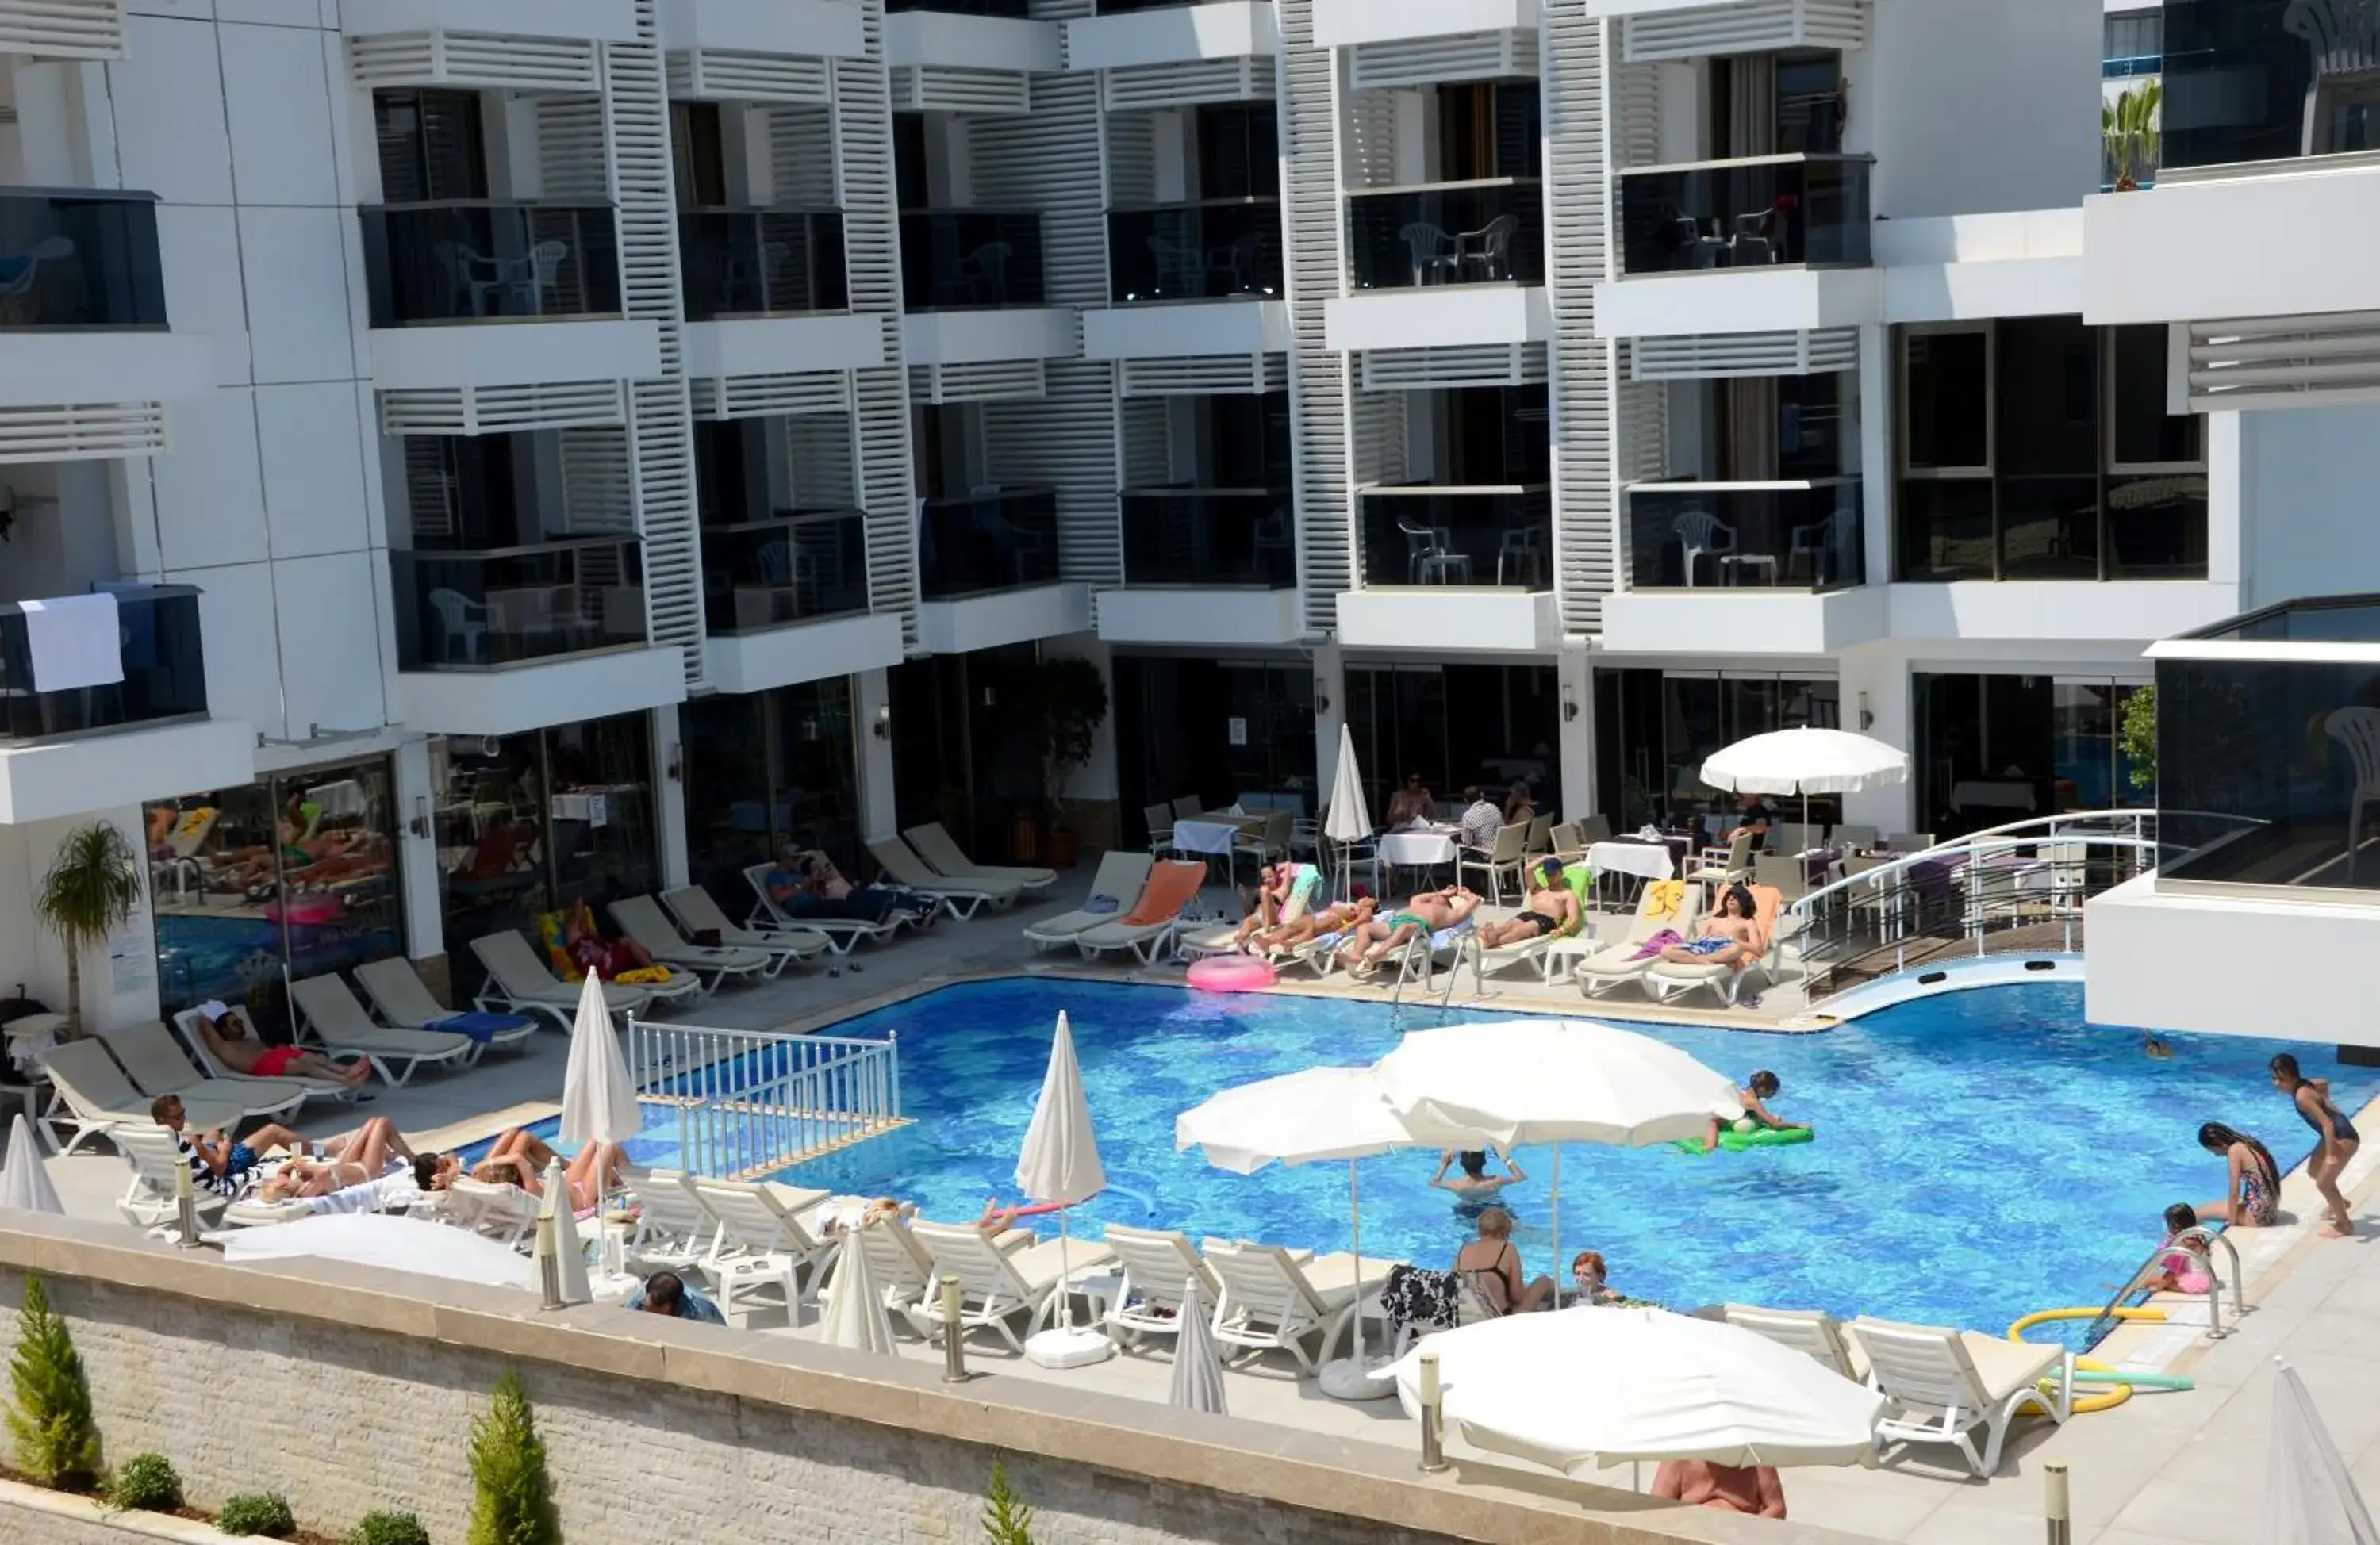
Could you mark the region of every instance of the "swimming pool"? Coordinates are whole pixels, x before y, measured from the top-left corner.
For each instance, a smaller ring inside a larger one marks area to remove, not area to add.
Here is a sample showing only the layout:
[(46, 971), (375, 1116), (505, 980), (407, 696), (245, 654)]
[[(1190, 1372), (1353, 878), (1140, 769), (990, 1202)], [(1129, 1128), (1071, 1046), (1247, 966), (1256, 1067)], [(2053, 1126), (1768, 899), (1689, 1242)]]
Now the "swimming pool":
[[(1682, 1308), (1734, 1300), (1998, 1331), (2022, 1313), (2043, 1307), (2100, 1303), (2156, 1242), (2163, 1207), (2218, 1192), (2223, 1166), (2194, 1145), (2198, 1123), (2216, 1119), (2261, 1135), (2287, 1166), (2304, 1157), (2312, 1138), (2263, 1074), (2274, 1051), (2292, 1049), (2350, 1111), (2380, 1092), (2380, 1069), (2338, 1067), (2334, 1047), (2177, 1034), (2169, 1061), (2144, 1057), (2137, 1033), (2084, 1025), (2079, 984), (1969, 989), (1895, 1007), (1824, 1034), (1788, 1035), (1636, 1026), (1739, 1078), (1762, 1066), (1782, 1078), (1779, 1114), (1817, 1126), (1815, 1143), (1706, 1157), (1572, 1145), (1563, 1151), (1562, 1250), (1601, 1249), (1620, 1289)], [(1334, 1250), (1348, 1247), (1347, 1166), (1329, 1164), (1233, 1177), (1172, 1149), (1173, 1117), (1224, 1087), (1318, 1065), (1368, 1063), (1393, 1047), (1403, 1030), (1437, 1024), (1438, 1011), (1289, 996), (1219, 996), (1167, 988), (1017, 979), (949, 987), (834, 1025), (836, 1035), (899, 1034), (904, 1104), (916, 1127), (784, 1173), (788, 1182), (853, 1193), (902, 1195), (936, 1218), (973, 1217), (989, 1196), (1014, 1201), (1014, 1157), (1037, 1095), (1057, 1009), (1069, 1011), (1111, 1191), (1075, 1212), (1074, 1228), (1090, 1236), (1110, 1220)], [(1427, 1183), (1437, 1155), (1414, 1152), (1362, 1163), (1364, 1250), (1443, 1267), (1472, 1226)], [(1505, 1192), (1527, 1270), (1549, 1271), (1547, 1150), (1516, 1153), (1530, 1180)], [(630, 1155), (666, 1164), (674, 1144), (662, 1119)]]

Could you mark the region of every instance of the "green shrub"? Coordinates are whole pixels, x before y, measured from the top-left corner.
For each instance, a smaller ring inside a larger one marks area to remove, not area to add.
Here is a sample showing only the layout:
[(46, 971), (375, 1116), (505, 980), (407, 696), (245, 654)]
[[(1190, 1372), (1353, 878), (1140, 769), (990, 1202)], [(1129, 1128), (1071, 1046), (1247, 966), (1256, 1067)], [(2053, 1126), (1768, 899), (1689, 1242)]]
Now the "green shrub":
[(296, 1532), (296, 1522), (287, 1500), (276, 1491), (242, 1492), (228, 1499), (218, 1513), (214, 1525), (219, 1532), (233, 1536), (258, 1536), (284, 1539)]
[(25, 1282), (17, 1347), (10, 1365), (14, 1401), (6, 1420), (14, 1441), (18, 1467), (34, 1480), (54, 1489), (87, 1490), (102, 1474), (102, 1453), (86, 1376), (64, 1320), (51, 1311), (41, 1279), (29, 1274)]
[(116, 1509), (172, 1512), (183, 1505), (184, 1494), (179, 1478), (168, 1460), (156, 1453), (141, 1453), (119, 1466), (106, 1490), (107, 1502)]
[(475, 1491), (468, 1535), (468, 1545), (559, 1545), (559, 1519), (551, 1494), (543, 1445), (536, 1434), (529, 1404), (516, 1373), (508, 1369), (493, 1389), (490, 1411), (473, 1424), (468, 1461)]
[(995, 1462), (981, 1521), (988, 1545), (1035, 1545), (1029, 1531), (1033, 1517), (1032, 1512), (1010, 1488), (1002, 1464)]
[(416, 1515), (410, 1513), (378, 1511), (366, 1515), (346, 1536), (343, 1545), (431, 1545), (428, 1531)]

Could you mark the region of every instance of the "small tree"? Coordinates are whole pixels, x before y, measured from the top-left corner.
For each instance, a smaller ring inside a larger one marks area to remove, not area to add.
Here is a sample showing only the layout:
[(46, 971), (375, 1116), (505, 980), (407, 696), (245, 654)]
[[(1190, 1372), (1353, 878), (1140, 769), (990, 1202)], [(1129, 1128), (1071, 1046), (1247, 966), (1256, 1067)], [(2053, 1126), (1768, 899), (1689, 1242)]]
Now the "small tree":
[(1093, 662), (1075, 657), (1054, 657), (1040, 663), (1038, 680), (1044, 763), (1049, 803), (1054, 824), (1063, 824), (1063, 791), (1073, 774), (1092, 760), (1097, 734), (1109, 714), (1110, 702), (1104, 677)]
[(103, 820), (70, 831), (59, 848), (34, 904), (37, 915), (59, 940), (67, 957), (67, 1037), (72, 1039), (82, 1032), (80, 967), (82, 955), (104, 943), (113, 932), (131, 917), (141, 900), (142, 886), (137, 856), (120, 831)]
[(468, 1461), (475, 1491), (468, 1534), (468, 1545), (557, 1545), (560, 1536), (558, 1516), (552, 1498), (543, 1445), (535, 1431), (529, 1403), (516, 1372), (508, 1369), (494, 1387), (490, 1411), (473, 1424)]
[(987, 1545), (1035, 1545), (1029, 1531), (1034, 1514), (1009, 1487), (1003, 1465), (995, 1461), (981, 1520)]
[(2125, 89), (2113, 103), (2103, 102), (2102, 117), (2103, 142), (2113, 186), (2119, 190), (2136, 190), (2144, 175), (2153, 181), (2160, 152), (2161, 84), (2148, 79), (2137, 87)]
[(2155, 686), (2144, 685), (2132, 692), (2123, 704), (2119, 730), (2119, 750), (2127, 764), (2129, 781), (2136, 791), (2154, 791), (2157, 780), (2157, 706)]
[(19, 1315), (18, 1344), (9, 1367), (15, 1401), (6, 1417), (19, 1468), (38, 1482), (54, 1489), (88, 1490), (102, 1473), (102, 1454), (87, 1379), (65, 1321), (51, 1310), (41, 1278), (28, 1274)]

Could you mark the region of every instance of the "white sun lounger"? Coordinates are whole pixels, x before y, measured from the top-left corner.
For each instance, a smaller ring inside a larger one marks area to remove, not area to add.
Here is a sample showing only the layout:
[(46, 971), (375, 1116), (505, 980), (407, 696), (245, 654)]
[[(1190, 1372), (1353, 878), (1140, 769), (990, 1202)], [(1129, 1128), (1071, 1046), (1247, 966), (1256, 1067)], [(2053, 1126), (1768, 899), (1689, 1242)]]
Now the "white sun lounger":
[(821, 932), (764, 931), (734, 924), (707, 890), (698, 884), (663, 892), (661, 902), (690, 935), (713, 933), (724, 946), (759, 951), (768, 957), (767, 975), (775, 979), (788, 964), (810, 961), (830, 949), (829, 940)]
[[(131, 1167), (129, 1185), (115, 1204), (120, 1214), (134, 1226), (146, 1229), (170, 1225), (177, 1221), (176, 1188), (187, 1163), (171, 1133), (159, 1126), (127, 1123), (106, 1134)], [(193, 1191), (198, 1220), (203, 1227), (217, 1220), (226, 1206), (227, 1198), (201, 1189)]]
[(751, 982), (770, 972), (770, 956), (759, 950), (729, 946), (704, 946), (686, 941), (652, 896), (640, 896), (612, 900), (606, 907), (616, 923), (649, 951), (658, 962), (696, 974), (707, 992), (715, 992), (730, 975)]
[[(937, 1275), (931, 1253), (902, 1219), (881, 1217), (864, 1226), (847, 1223), (836, 1237), (843, 1247), (836, 1260), (845, 1261), (855, 1245), (867, 1258), (871, 1283), (881, 1293), (888, 1311), (903, 1316), (921, 1338), (931, 1338), (932, 1324), (924, 1312), (923, 1302), (936, 1291)], [(995, 1248), (1007, 1254), (1039, 1242), (1032, 1230), (1012, 1229), (993, 1239)], [(843, 1273), (841, 1264), (820, 1292), (820, 1305), (830, 1305)]]
[(269, 1226), (310, 1216), (398, 1211), (411, 1207), (422, 1196), (409, 1165), (398, 1165), (374, 1179), (341, 1188), (322, 1196), (270, 1201), (254, 1193), (229, 1203), (223, 1211), (222, 1223), (232, 1227)]
[[(1304, 1261), (1277, 1246), (1208, 1239), (1202, 1252), (1222, 1287), (1211, 1322), (1218, 1341), (1251, 1353), (1278, 1348), (1289, 1351), (1305, 1375), (1316, 1374), (1338, 1338), (1352, 1328), (1364, 1299), (1377, 1295), (1396, 1262), (1364, 1256), (1359, 1275), (1356, 1257), (1341, 1253)], [(1315, 1355), (1307, 1355), (1305, 1338), (1318, 1334), (1321, 1342)]]
[[(958, 1276), (961, 1286), (961, 1334), (989, 1325), (1021, 1355), (1025, 1339), (1051, 1321), (1066, 1275), (1079, 1276), (1113, 1260), (1112, 1252), (1100, 1243), (1080, 1240), (1049, 1240), (1007, 1252), (975, 1225), (918, 1223), (909, 1231), (931, 1254), (936, 1273)], [(941, 1324), (943, 1311), (938, 1296), (929, 1295), (922, 1306), (929, 1323)], [(1019, 1334), (1014, 1322), (1021, 1315), (1028, 1321), (1024, 1335)]]
[(1843, 1334), (1843, 1326), (1822, 1311), (1779, 1310), (1729, 1304), (1722, 1310), (1727, 1322), (1802, 1352), (1852, 1382), (1865, 1383), (1870, 1370), (1864, 1352)]
[(483, 1047), (470, 1037), (376, 1024), (342, 978), (333, 974), (291, 982), (290, 992), (307, 1030), (327, 1052), (366, 1057), (386, 1084), (401, 1088), (420, 1067), (466, 1068), (475, 1064)]
[(511, 1246), (518, 1246), (537, 1224), (541, 1202), (521, 1187), (507, 1182), (494, 1183), (477, 1181), (466, 1176), (454, 1178), (443, 1193), (439, 1213), (444, 1220)]
[(861, 941), (888, 941), (911, 921), (905, 912), (891, 912), (881, 922), (857, 918), (788, 914), (769, 893), (767, 877), (777, 866), (765, 863), (746, 867), (743, 872), (756, 897), (756, 906), (747, 921), (757, 926), (820, 936), (838, 954), (846, 955)]
[[(1183, 925), (1182, 912), (1195, 900), (1207, 872), (1203, 862), (1166, 861), (1153, 865), (1140, 893), (1117, 918), (1083, 931), (1074, 939), (1078, 951), (1087, 961), (1113, 952), (1129, 952), (1144, 964), (1153, 963), (1175, 941)], [(1145, 903), (1167, 907), (1166, 914), (1154, 923), (1135, 923), (1125, 920)]]
[(937, 875), (897, 836), (866, 842), (867, 851), (879, 865), (896, 884), (942, 902), (959, 919), (967, 920), (987, 903), (998, 910), (1012, 905), (1024, 888), (1014, 881), (953, 877)]
[[(1844, 1327), (1846, 1334), (1864, 1352), (1873, 1372), (1871, 1382), (1888, 1401), (1876, 1430), (1879, 1454), (1914, 1443), (1942, 1443), (1958, 1448), (1977, 1478), (1996, 1473), (2007, 1430), (2019, 1410), (2029, 1404), (2061, 1424), (2071, 1411), (2073, 1360), (2063, 1347), (2009, 1341), (1976, 1333), (1897, 1323), (1861, 1317)], [(1982, 1449), (1976, 1447), (1973, 1435), (1979, 1427), (1985, 1434)], [(2050, 1379), (2053, 1390), (2044, 1394), (2037, 1382)]]
[(226, 1076), (198, 1072), (163, 1023), (153, 1022), (99, 1032), (97, 1037), (139, 1092), (148, 1100), (172, 1093), (188, 1103), (238, 1102), (249, 1117), (273, 1117), (293, 1114), (312, 1092), (307, 1080)]
[[(39, 1060), (58, 1099), (38, 1120), (55, 1151), (69, 1155), (90, 1137), (113, 1134), (114, 1128), (153, 1129), (150, 1096), (143, 1095), (130, 1083), (98, 1039), (59, 1044), (39, 1054)], [(186, 1124), (195, 1130), (230, 1129), (251, 1114), (245, 1101), (220, 1090), (184, 1098)], [(295, 1108), (295, 1102), (253, 1114), (277, 1115)], [(61, 1141), (59, 1128), (73, 1128), (71, 1138)], [(195, 1070), (188, 1081), (198, 1084)]]
[[(481, 1010), (546, 1014), (565, 1032), (572, 1027), (582, 986), (556, 979), (519, 933), (508, 930), (472, 940), (471, 948), (490, 974), (473, 1001)], [(665, 987), (606, 983), (601, 988), (605, 1008), (614, 1016), (645, 1010), (662, 994), (672, 997), (684, 996), (698, 988), (695, 978), (687, 975)]]
[(905, 829), (902, 834), (917, 855), (941, 875), (957, 879), (1013, 883), (1030, 892), (1048, 889), (1058, 878), (1055, 871), (1040, 867), (978, 864), (967, 857), (940, 822), (934, 822)]
[(643, 1269), (702, 1272), (718, 1246), (720, 1230), (717, 1219), (698, 1202), (681, 1171), (631, 1170), (624, 1176), (623, 1189), (638, 1210), (636, 1225), (624, 1245), (624, 1258)]
[(1176, 1231), (1147, 1230), (1110, 1223), (1105, 1232), (1106, 1243), (1123, 1265), (1122, 1286), (1111, 1303), (1104, 1322), (1111, 1342), (1133, 1346), (1146, 1335), (1177, 1336), (1187, 1304), (1185, 1289), (1195, 1281), (1201, 1296), (1203, 1310), (1211, 1310), (1223, 1295), (1220, 1282), (1185, 1235)]
[(1103, 911), (1093, 911), (1087, 907), (1033, 923), (1023, 930), (1023, 937), (1038, 948), (1062, 948), (1073, 944), (1082, 932), (1117, 921), (1144, 888), (1153, 860), (1148, 853), (1113, 849), (1101, 856), (1087, 899), (1107, 898), (1115, 904)]
[(1687, 963), (1657, 960), (1644, 976), (1646, 991), (1663, 1004), (1699, 988), (1708, 987), (1727, 1008), (1734, 1008), (1742, 991), (1756, 977), (1772, 985), (1780, 979), (1783, 945), (1801, 928), (1803, 919), (1792, 914), (1780, 914), (1773, 921), (1767, 939), (1759, 956), (1739, 970), (1728, 965)]
[[(294, 1086), (307, 1098), (350, 1104), (361, 1090), (338, 1080), (290, 1073), (265, 1077), (238, 1072), (224, 1064), (211, 1050), (200, 1030), (200, 1009), (194, 1008), (175, 1014), (172, 1023), (188, 1055), (207, 1077), (232, 1086), (240, 1084)], [(245, 1025), (249, 1041), (262, 1045), (252, 1019), (244, 1008), (235, 1007), (229, 1011)], [(165, 1046), (171, 1049), (174, 1038), (156, 1026)], [(139, 1074), (127, 1063), (127, 1069), (139, 1082)], [(164, 1066), (160, 1056), (153, 1065)]]
[[(375, 1009), (391, 1027), (420, 1032), (456, 1016), (455, 1011), (438, 1003), (407, 959), (398, 956), (356, 967), (356, 979)], [(521, 1021), (516, 1026), (492, 1032), (482, 1050), (516, 1047), (535, 1032), (535, 1020), (526, 1016), (514, 1016)]]
[(801, 1308), (815, 1298), (820, 1280), (835, 1253), (836, 1240), (815, 1237), (796, 1215), (830, 1199), (831, 1193), (693, 1176), (686, 1181), (697, 1201), (718, 1224), (718, 1241), (705, 1269), (718, 1293), (722, 1313), (732, 1313), (740, 1303), (783, 1308), (791, 1325), (799, 1325)]
[(1572, 975), (1585, 996), (1597, 997), (1630, 983), (1640, 983), (1659, 959), (1658, 952), (1635, 959), (1648, 939), (1664, 929), (1675, 932), (1682, 937), (1690, 937), (1701, 916), (1704, 891), (1699, 885), (1689, 883), (1673, 914), (1660, 917), (1649, 916), (1644, 900), (1619, 939), (1578, 964)]

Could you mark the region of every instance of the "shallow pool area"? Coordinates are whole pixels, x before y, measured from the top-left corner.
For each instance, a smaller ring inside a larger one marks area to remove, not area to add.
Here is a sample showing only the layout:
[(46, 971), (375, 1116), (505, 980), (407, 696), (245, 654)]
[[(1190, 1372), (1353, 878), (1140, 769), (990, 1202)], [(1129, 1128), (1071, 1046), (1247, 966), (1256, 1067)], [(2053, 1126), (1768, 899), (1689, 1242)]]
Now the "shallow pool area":
[[(2076, 985), (1982, 987), (1901, 1005), (1827, 1032), (1798, 1035), (1636, 1025), (1734, 1076), (1767, 1067), (1783, 1080), (1779, 1114), (1817, 1127), (1814, 1143), (1710, 1156), (1571, 1145), (1562, 1152), (1561, 1254), (1600, 1249), (1620, 1289), (1681, 1308), (1734, 1300), (2000, 1331), (2016, 1316), (2045, 1306), (2099, 1305), (2158, 1240), (2163, 1207), (2220, 1191), (2223, 1165), (2195, 1147), (2197, 1125), (2216, 1119), (2261, 1136), (2287, 1167), (2302, 1159), (2313, 1140), (2263, 1073), (2274, 1051), (2292, 1049), (2350, 1111), (2380, 1092), (2380, 1069), (2338, 1067), (2333, 1046), (2172, 1035), (2169, 1060), (2144, 1056), (2138, 1032), (2085, 1024)], [(1014, 1158), (1038, 1089), (1056, 1011), (1069, 1011), (1111, 1190), (1074, 1213), (1075, 1231), (1094, 1236), (1110, 1220), (1329, 1250), (1349, 1248), (1348, 1165), (1330, 1164), (1234, 1177), (1172, 1148), (1173, 1117), (1222, 1088), (1312, 1066), (1370, 1062), (1439, 1013), (1296, 996), (1216, 996), (1171, 988), (1013, 978), (945, 988), (833, 1025), (835, 1035), (899, 1035), (905, 1108), (916, 1126), (782, 1175), (792, 1184), (911, 1199), (931, 1218), (972, 1218), (990, 1197), (1014, 1201)], [(1473, 1225), (1429, 1180), (1437, 1155), (1416, 1152), (1362, 1162), (1363, 1250), (1443, 1267)], [(1550, 1151), (1523, 1148), (1514, 1156), (1529, 1179), (1505, 1191), (1526, 1269), (1550, 1271)], [(631, 1158), (667, 1165), (675, 1153), (671, 1117), (658, 1108)]]

